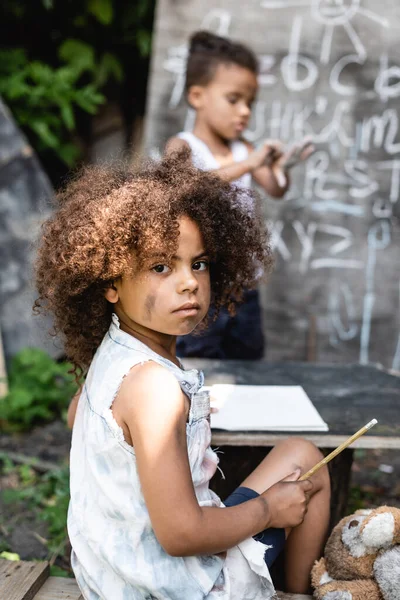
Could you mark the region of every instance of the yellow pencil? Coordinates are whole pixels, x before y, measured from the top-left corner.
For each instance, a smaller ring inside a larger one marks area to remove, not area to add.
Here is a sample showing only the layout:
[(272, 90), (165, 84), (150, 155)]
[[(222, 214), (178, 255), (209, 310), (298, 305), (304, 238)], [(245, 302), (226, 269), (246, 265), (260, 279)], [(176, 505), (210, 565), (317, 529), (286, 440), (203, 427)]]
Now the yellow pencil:
[(299, 482), (309, 478), (317, 472), (320, 468), (328, 463), (356, 440), (364, 434), (375, 425), (378, 421), (374, 419), (367, 424), (349, 438), (318, 463), (306, 473), (300, 477)]

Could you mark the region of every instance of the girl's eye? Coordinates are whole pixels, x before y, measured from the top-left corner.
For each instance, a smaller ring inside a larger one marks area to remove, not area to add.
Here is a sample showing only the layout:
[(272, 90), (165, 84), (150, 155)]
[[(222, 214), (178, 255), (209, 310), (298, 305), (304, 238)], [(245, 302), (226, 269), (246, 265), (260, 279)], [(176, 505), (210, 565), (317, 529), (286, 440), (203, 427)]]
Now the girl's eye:
[(209, 265), (208, 261), (204, 260), (200, 261), (195, 262), (192, 267), (194, 271), (203, 271), (207, 270)]
[(169, 271), (169, 267), (166, 265), (160, 264), (155, 266), (151, 269), (156, 273), (166, 273)]
[(238, 99), (236, 96), (228, 96), (228, 98), (227, 98), (229, 103), (233, 105), (237, 103)]

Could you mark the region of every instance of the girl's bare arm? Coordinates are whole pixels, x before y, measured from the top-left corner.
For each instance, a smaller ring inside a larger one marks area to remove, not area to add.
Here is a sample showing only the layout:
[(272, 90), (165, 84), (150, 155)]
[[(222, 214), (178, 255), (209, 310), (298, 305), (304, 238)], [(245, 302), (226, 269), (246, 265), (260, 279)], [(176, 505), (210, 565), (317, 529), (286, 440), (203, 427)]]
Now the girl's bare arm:
[(167, 370), (151, 361), (133, 369), (123, 382), (113, 406), (114, 416), (121, 423), (122, 418), (128, 426), (135, 452), (140, 481), (154, 531), (160, 543), (169, 554), (176, 556), (192, 556), (198, 554), (217, 554), (264, 529), (268, 521), (268, 510), (266, 502), (261, 498), (249, 501), (245, 506), (226, 508), (200, 507), (195, 496), (189, 465), (186, 438), (186, 424), (188, 412), (188, 401), (182, 392), (177, 381)]
[(74, 428), (73, 427), (74, 422), (77, 408), (80, 395), (81, 395), (82, 387), (84, 386), (80, 386), (78, 390), (71, 400), (68, 408), (67, 417), (67, 424), (70, 429)]
[(216, 554), (222, 552), (270, 526), (289, 526), (300, 523), (305, 513), (306, 496), (305, 491), (311, 486), (310, 482), (278, 483), (260, 497), (239, 506), (227, 508), (213, 507), (200, 507), (196, 498), (191, 477), (186, 439), (186, 426), (189, 407), (187, 399), (174, 376), (162, 367), (152, 362), (148, 362), (133, 369), (123, 382), (113, 406), (114, 416), (122, 427), (127, 426), (135, 451), (140, 481), (153, 528), (160, 543), (168, 553), (174, 556), (190, 556), (202, 554)]

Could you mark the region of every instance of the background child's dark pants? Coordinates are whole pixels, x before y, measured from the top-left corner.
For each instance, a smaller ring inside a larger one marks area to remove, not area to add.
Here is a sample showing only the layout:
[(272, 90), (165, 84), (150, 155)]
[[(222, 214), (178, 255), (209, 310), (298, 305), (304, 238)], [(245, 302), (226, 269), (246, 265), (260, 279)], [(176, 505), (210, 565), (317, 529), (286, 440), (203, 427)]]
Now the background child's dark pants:
[(212, 321), (214, 313), (213, 306), (210, 310), (210, 324), (207, 330), (199, 334), (179, 337), (177, 341), (177, 355), (181, 357), (195, 357), (225, 359), (246, 359), (253, 360), (262, 358), (264, 353), (264, 341), (261, 316), (261, 310), (258, 290), (245, 290), (243, 303), (238, 306), (236, 315), (232, 318), (226, 309), (222, 309), (216, 321)]

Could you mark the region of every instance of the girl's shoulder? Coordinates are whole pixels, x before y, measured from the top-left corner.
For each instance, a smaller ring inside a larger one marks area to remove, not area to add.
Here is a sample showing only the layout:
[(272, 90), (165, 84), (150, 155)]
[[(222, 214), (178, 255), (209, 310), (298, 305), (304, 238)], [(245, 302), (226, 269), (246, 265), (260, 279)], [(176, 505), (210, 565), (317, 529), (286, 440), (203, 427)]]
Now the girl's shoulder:
[(123, 380), (113, 404), (113, 413), (120, 425), (124, 423), (130, 424), (135, 423), (135, 427), (142, 425), (146, 428), (146, 423), (151, 426), (155, 418), (164, 421), (174, 416), (186, 419), (189, 411), (189, 403), (181, 388), (178, 380), (168, 368), (152, 360), (136, 364), (129, 372)]

